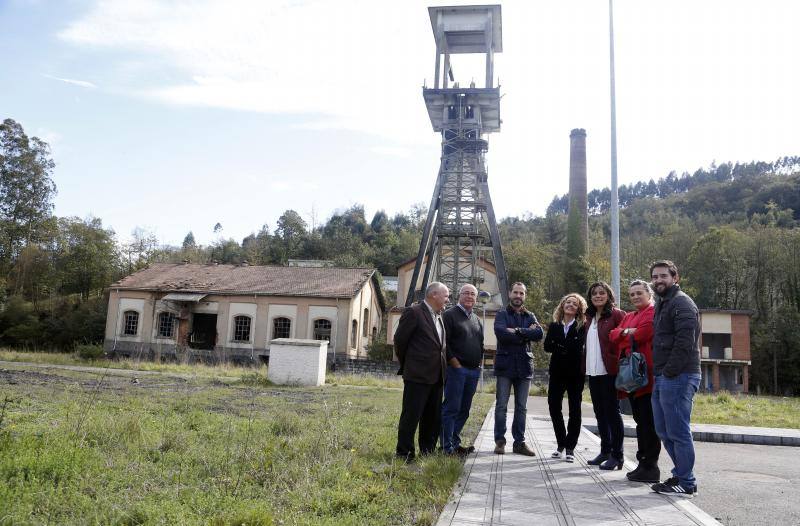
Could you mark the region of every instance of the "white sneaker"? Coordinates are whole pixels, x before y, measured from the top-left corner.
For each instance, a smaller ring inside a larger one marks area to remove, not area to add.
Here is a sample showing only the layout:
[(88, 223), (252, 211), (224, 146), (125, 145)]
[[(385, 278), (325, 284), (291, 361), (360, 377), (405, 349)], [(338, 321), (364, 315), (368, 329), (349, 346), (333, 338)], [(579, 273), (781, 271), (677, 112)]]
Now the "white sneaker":
[(565, 461), (569, 463), (573, 463), (574, 461), (574, 454), (572, 450), (567, 450), (565, 456)]
[(558, 449), (551, 454), (551, 458), (558, 459), (562, 458), (562, 450), (558, 450)]

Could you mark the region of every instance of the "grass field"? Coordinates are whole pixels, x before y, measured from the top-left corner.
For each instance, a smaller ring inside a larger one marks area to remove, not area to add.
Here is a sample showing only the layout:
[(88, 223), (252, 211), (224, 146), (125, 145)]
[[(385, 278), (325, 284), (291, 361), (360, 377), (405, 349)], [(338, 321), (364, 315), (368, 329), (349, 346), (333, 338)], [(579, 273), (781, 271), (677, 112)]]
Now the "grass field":
[[(717, 424), (746, 426), (800, 429), (800, 398), (765, 396), (759, 396), (744, 394), (734, 394), (724, 391), (716, 393), (699, 393), (695, 395), (691, 423)], [(586, 388), (583, 393), (583, 402), (591, 403), (589, 392)]]
[[(406, 466), (393, 459), (401, 391), (375, 386), (356, 388), (336, 384), (314, 389), (274, 387), (255, 371), (232, 368), (220, 374), (216, 367), (188, 377), (169, 375), (123, 375), (112, 370), (89, 372), (9, 366), (0, 370), (0, 524), (98, 524), (329, 525), (434, 524), (461, 470), (460, 460), (436, 455)], [(465, 434), (471, 441), (493, 401), (491, 394), (478, 395)]]

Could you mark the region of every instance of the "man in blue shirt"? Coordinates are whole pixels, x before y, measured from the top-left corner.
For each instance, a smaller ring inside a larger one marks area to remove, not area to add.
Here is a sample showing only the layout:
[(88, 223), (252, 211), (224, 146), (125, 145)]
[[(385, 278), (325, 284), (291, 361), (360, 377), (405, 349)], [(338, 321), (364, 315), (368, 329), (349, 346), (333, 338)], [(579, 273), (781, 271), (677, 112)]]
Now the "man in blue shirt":
[(533, 355), (530, 349), (530, 342), (542, 340), (543, 331), (534, 314), (524, 308), (527, 287), (523, 283), (517, 282), (511, 285), (509, 304), (506, 309), (497, 312), (494, 324), (497, 346), (494, 369), (496, 379), (495, 436), (495, 454), (505, 454), (506, 419), (508, 402), (512, 385), (514, 390), (515, 404), (512, 426), (513, 452), (527, 456), (535, 456), (534, 452), (527, 445), (524, 438), (527, 400), (533, 372)]

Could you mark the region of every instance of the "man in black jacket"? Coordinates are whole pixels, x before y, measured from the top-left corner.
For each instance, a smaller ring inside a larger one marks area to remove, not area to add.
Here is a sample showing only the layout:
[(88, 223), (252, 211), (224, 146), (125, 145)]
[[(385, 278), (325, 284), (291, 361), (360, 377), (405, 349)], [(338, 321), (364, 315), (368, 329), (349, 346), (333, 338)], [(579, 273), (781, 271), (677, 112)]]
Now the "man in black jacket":
[(699, 311), (691, 298), (680, 290), (678, 270), (672, 261), (656, 261), (651, 265), (650, 270), (653, 287), (659, 297), (655, 310), (653, 325), (653, 359), (655, 382), (652, 398), (653, 414), (656, 431), (673, 462), (672, 477), (665, 481), (653, 485), (651, 489), (662, 494), (684, 497), (693, 497), (697, 492), (697, 482), (693, 473), (695, 455), (690, 426), (693, 398), (699, 387), (701, 378), (700, 357), (700, 343), (701, 331)]
[(483, 326), (479, 318), (473, 310), (478, 294), (477, 288), (469, 283), (461, 287), (457, 304), (446, 311), (442, 316), (446, 332), (446, 353), (448, 361), (444, 391), (444, 401), (442, 407), (442, 428), (441, 445), (445, 454), (466, 455), (474, 450), (474, 446), (462, 447), (460, 433), (469, 415), (472, 400), (478, 385), (483, 348)]

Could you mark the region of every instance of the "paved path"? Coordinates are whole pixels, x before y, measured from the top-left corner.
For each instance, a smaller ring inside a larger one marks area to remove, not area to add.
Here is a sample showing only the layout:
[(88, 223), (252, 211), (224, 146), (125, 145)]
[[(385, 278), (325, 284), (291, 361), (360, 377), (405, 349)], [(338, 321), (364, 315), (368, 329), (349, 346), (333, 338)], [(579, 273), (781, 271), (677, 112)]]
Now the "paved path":
[[(463, 475), (438, 522), (438, 526), (448, 526), (581, 525), (719, 525), (717, 521), (685, 499), (669, 498), (653, 493), (646, 484), (628, 482), (623, 474), (636, 465), (627, 460), (623, 471), (605, 472), (586, 464), (599, 450), (599, 439), (583, 428), (574, 464), (551, 458), (550, 454), (555, 448), (555, 438), (549, 417), (527, 413), (526, 440), (538, 455), (532, 458), (514, 454), (495, 455), (493, 438), (494, 410), (490, 411), (475, 442), (476, 452), (467, 458)], [(508, 413), (508, 429), (514, 414)]]

